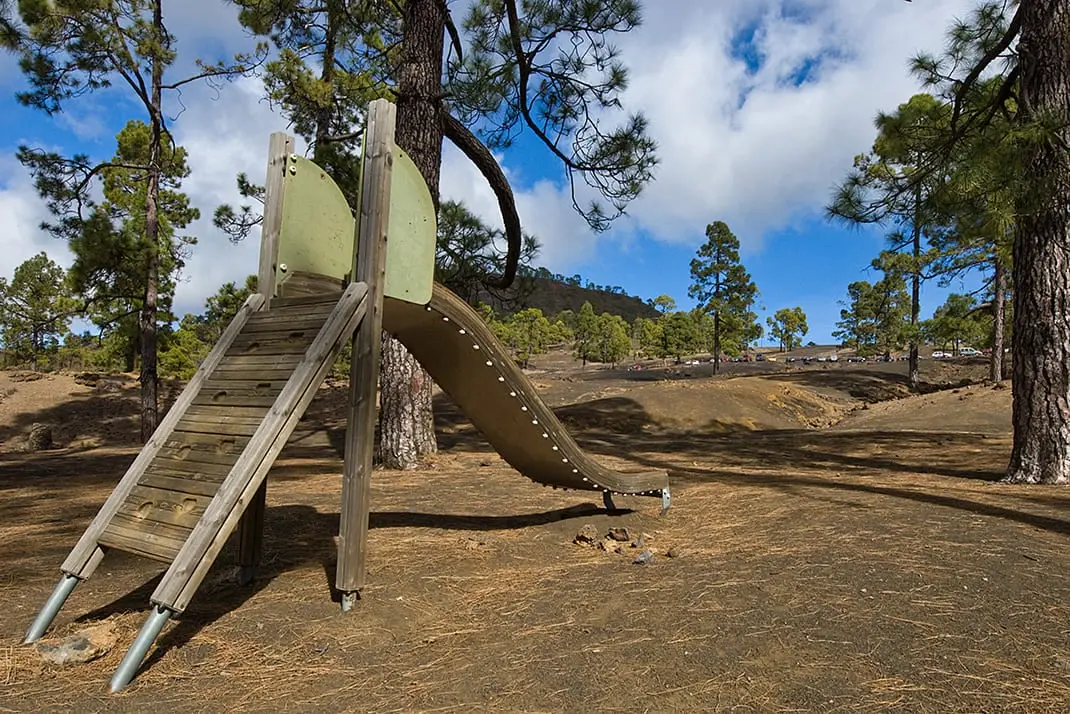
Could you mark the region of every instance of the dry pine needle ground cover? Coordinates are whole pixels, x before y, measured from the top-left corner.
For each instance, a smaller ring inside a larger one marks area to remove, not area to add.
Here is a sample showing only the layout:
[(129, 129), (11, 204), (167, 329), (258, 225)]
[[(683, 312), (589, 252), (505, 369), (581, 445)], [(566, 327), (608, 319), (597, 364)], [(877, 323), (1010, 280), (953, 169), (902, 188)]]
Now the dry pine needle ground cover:
[[(263, 575), (249, 588), (233, 583), (234, 548), (227, 548), (186, 614), (166, 630), (136, 681), (118, 697), (106, 693), (107, 681), (143, 620), (159, 566), (124, 554), (110, 554), (91, 581), (79, 586), (56, 622), (58, 636), (104, 621), (116, 628), (120, 645), (98, 661), (66, 667), (47, 665), (20, 638), (57, 579), (59, 564), (136, 453), (132, 382), (121, 378), (0, 380), (0, 543), (0, 711), (477, 711), (541, 712), (748, 711), (1066, 711), (1070, 704), (1070, 498), (1063, 489), (1012, 487), (995, 483), (1009, 455), (1009, 390), (977, 384), (952, 388), (964, 375), (928, 366), (929, 393), (904, 399), (899, 364), (884, 369), (783, 369), (717, 378), (671, 370), (652, 375), (553, 366), (532, 376), (583, 445), (611, 463), (670, 469), (675, 506), (661, 519), (654, 499), (617, 499), (628, 512), (605, 514), (596, 496), (547, 490), (518, 477), (447, 403), (439, 409), (441, 453), (418, 472), (375, 474), (368, 587), (355, 612), (343, 617), (330, 595), (338, 513), (341, 385), (326, 386), (271, 475)], [(619, 552), (572, 543), (588, 523), (601, 533), (624, 526), (654, 552), (653, 562), (639, 566), (627, 541)], [(59, 449), (34, 455), (19, 450), (29, 423), (55, 424)]]

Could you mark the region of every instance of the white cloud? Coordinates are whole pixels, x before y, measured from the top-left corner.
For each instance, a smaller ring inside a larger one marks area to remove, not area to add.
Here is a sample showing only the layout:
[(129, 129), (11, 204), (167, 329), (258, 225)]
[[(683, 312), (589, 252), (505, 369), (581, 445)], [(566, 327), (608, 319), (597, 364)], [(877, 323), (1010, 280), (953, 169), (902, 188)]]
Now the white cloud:
[[(623, 42), (632, 80), (625, 101), (627, 108), (643, 110), (660, 145), (658, 178), (630, 209), (642, 227), (660, 239), (698, 241), (706, 223), (718, 219), (728, 221), (745, 242), (756, 243), (764, 233), (781, 227), (793, 217), (821, 210), (832, 185), (843, 177), (856, 154), (866, 150), (873, 141), (873, 116), (906, 100), (918, 87), (907, 71), (908, 58), (920, 50), (939, 51), (950, 19), (971, 9), (973, 0), (951, 0), (909, 4), (887, 0), (839, 0), (790, 4), (771, 0), (698, 4), (672, 0), (659, 3), (658, 14), (647, 13), (650, 22)], [(763, 64), (751, 73), (744, 59), (732, 56), (730, 39), (757, 15), (763, 20), (752, 41)], [(808, 80), (797, 87), (791, 78), (809, 67)]]
[[(659, 241), (699, 241), (708, 222), (725, 219), (751, 250), (758, 248), (762, 235), (798, 217), (820, 211), (832, 185), (844, 175), (853, 157), (872, 143), (874, 114), (907, 99), (917, 87), (907, 72), (907, 59), (920, 49), (940, 50), (948, 21), (971, 10), (975, 0), (931, 0), (922, 4), (889, 0), (723, 0), (699, 3), (688, 0), (647, 0), (643, 27), (617, 40), (632, 76), (624, 101), (626, 109), (644, 111), (660, 147), (657, 179), (629, 209), (630, 216), (606, 235), (594, 236), (572, 208), (567, 186), (541, 180), (516, 193), (525, 230), (538, 236), (544, 246), (540, 262), (562, 273), (591, 258), (604, 241), (631, 241), (639, 230)], [(184, 186), (204, 215), (191, 231), (200, 238), (178, 293), (177, 310), (200, 310), (205, 297), (226, 280), (240, 280), (256, 269), (258, 235), (234, 247), (211, 224), (211, 212), (222, 202), (237, 202), (234, 174), (245, 170), (255, 182), (262, 181), (269, 133), (286, 126), (261, 100), (260, 82), (247, 78), (228, 85), (215, 102), (211, 88), (191, 86), (183, 94), (184, 111), (173, 124), (178, 141), (189, 150), (192, 173)], [(4, 209), (5, 250), (0, 256), (0, 274), (9, 274), (16, 263), (44, 247), (59, 255), (56, 244), (35, 228), (45, 214), (24, 173), (12, 159), (0, 160), (0, 209)], [(236, 24), (233, 5), (207, 0), (176, 4), (170, 24), (184, 50), (196, 56), (218, 57), (251, 47), (252, 40)], [(442, 196), (462, 199), (487, 220), (499, 224), (496, 202), (482, 178), (455, 150), (445, 150), (442, 177)], [(747, 26), (756, 30), (752, 39), (761, 63), (756, 72), (732, 53), (732, 39)], [(12, 86), (11, 63), (0, 61), (0, 86)], [(791, 79), (803, 68), (809, 68), (808, 81), (797, 87)], [(92, 131), (88, 117), (80, 117), (82, 131)]]
[(18, 265), (43, 250), (55, 261), (65, 266), (70, 265), (71, 255), (65, 243), (52, 237), (40, 229), (41, 222), (50, 218), (46, 208), (37, 196), (29, 177), (13, 156), (2, 156), (0, 160), (0, 212), (3, 229), (3, 249), (0, 253), (0, 276), (10, 278)]

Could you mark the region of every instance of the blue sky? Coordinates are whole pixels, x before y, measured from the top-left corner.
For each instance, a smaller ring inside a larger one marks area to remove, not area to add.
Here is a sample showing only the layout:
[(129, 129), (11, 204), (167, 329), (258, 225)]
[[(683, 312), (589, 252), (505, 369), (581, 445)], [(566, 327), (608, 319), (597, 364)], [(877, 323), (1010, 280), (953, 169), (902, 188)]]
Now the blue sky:
[[(907, 71), (907, 60), (920, 50), (939, 51), (948, 23), (972, 10), (974, 0), (930, 0), (918, 4), (893, 0), (647, 0), (644, 25), (618, 41), (632, 81), (623, 98), (626, 109), (644, 111), (660, 148), (657, 178), (610, 232), (594, 236), (571, 208), (561, 166), (532, 141), (522, 141), (499, 156), (515, 188), (524, 228), (543, 242), (541, 263), (556, 273), (578, 273), (599, 284), (618, 285), (646, 299), (667, 292), (688, 308), (689, 263), (709, 223), (723, 219), (742, 240), (742, 258), (760, 289), (765, 318), (781, 307), (802, 306), (809, 318), (811, 340), (828, 343), (849, 281), (876, 278), (865, 268), (884, 244), (880, 230), (852, 230), (826, 222), (821, 213), (834, 185), (848, 172), (853, 156), (870, 148), (874, 115), (908, 99), (918, 87)], [(260, 80), (252, 78), (229, 84), (220, 95), (196, 86), (183, 93), (184, 111), (172, 124), (179, 142), (188, 149), (193, 173), (184, 186), (205, 217), (192, 228), (200, 240), (176, 297), (179, 311), (201, 311), (205, 297), (223, 283), (256, 271), (256, 239), (236, 247), (215, 231), (209, 220), (216, 204), (235, 201), (234, 174), (245, 170), (255, 179), (263, 175), (268, 134), (285, 128), (285, 119), (265, 104)], [(70, 261), (63, 247), (35, 228), (46, 213), (13, 154), (19, 142), (82, 152), (101, 159), (114, 151), (114, 133), (130, 117), (129, 106), (111, 96), (77, 99), (65, 116), (54, 118), (16, 106), (14, 91), (21, 81), (13, 60), (0, 59), (0, 213), (5, 223), (5, 250), (0, 252), (0, 275), (9, 276), (18, 263), (43, 249), (62, 263)], [(249, 48), (249, 39), (239, 30), (230, 6), (220, 0), (192, 0), (175, 6), (170, 24), (188, 57)], [(478, 175), (454, 149), (445, 150), (441, 194), (464, 201), (490, 223), (499, 223), (493, 197)], [(948, 291), (931, 284), (923, 293), (923, 315), (929, 315)]]

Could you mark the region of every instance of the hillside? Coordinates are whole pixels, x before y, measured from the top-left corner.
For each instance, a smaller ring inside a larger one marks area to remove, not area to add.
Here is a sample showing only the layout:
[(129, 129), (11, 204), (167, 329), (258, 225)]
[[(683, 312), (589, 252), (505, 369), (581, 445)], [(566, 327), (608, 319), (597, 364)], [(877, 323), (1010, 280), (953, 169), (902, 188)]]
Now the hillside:
[(486, 292), (478, 296), (479, 300), (490, 305), (499, 313), (510, 314), (528, 307), (538, 308), (548, 317), (566, 309), (578, 312), (585, 301), (589, 301), (597, 315), (606, 312), (620, 316), (630, 323), (637, 317), (658, 318), (659, 312), (638, 297), (606, 291), (588, 289), (580, 286), (540, 277), (529, 277), (524, 288), (527, 295), (518, 301), (516, 298), (521, 280), (517, 280), (517, 286), (499, 295)]

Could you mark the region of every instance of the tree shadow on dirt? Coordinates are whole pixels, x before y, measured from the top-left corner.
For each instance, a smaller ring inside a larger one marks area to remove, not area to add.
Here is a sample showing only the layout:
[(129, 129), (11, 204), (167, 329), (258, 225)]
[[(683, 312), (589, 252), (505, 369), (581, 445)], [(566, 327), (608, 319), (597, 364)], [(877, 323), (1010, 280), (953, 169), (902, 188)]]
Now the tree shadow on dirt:
[[(194, 597), (188, 610), (176, 619), (175, 626), (162, 635), (143, 667), (151, 666), (168, 652), (185, 646), (203, 629), (225, 615), (238, 609), (282, 574), (313, 563), (321, 566), (324, 574), (324, 592), (337, 603), (342, 599), (334, 584), (337, 556), (335, 540), (339, 526), (339, 513), (325, 513), (305, 504), (268, 507), (265, 517), (264, 549), (265, 557), (254, 580), (246, 585), (239, 584), (234, 576), (237, 552), (237, 535), (232, 535)], [(373, 511), (370, 515), (370, 529), (403, 528), (427, 528), (454, 531), (489, 531), (522, 529), (605, 513), (604, 509), (585, 503), (538, 512), (488, 516), (397, 511)], [(152, 594), (164, 574), (159, 573), (112, 601), (76, 617), (75, 622), (94, 622), (116, 615), (148, 611)], [(614, 513), (624, 514), (632, 512), (624, 508)]]

